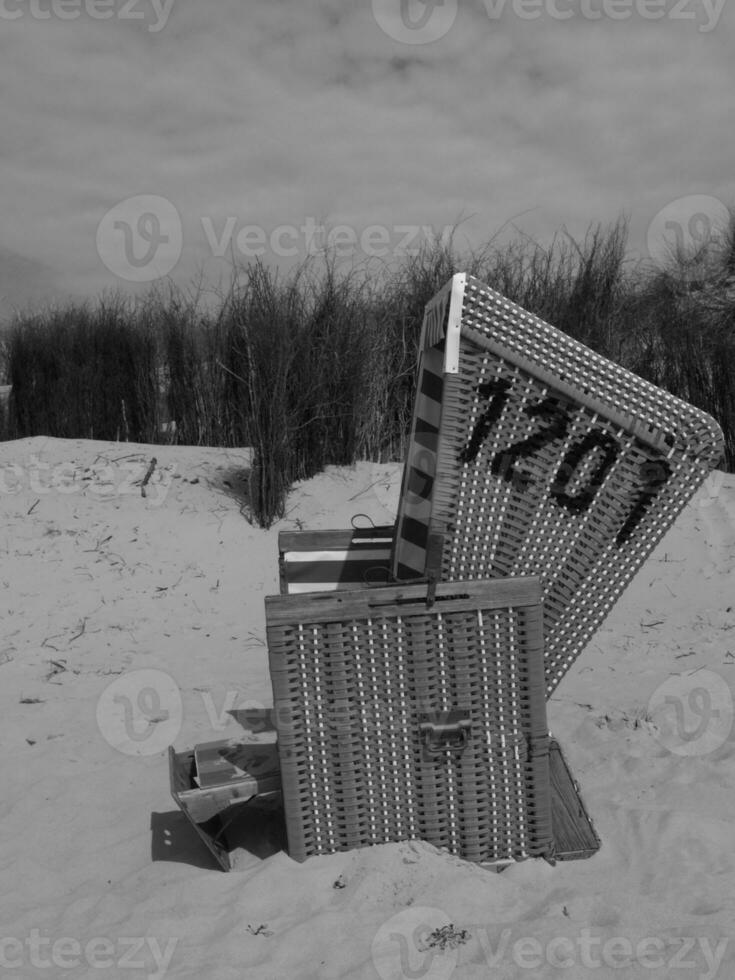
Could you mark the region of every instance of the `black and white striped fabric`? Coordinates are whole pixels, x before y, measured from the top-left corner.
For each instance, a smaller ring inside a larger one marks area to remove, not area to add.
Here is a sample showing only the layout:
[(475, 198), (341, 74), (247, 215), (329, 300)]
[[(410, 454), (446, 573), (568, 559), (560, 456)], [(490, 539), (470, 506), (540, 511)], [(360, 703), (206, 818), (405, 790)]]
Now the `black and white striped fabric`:
[(464, 277), (454, 277), (426, 306), (422, 328), (420, 365), (408, 457), (405, 466), (395, 535), (393, 573), (396, 579), (404, 580), (422, 577), (427, 573), (429, 539), (441, 425), (445, 372), (456, 366), (459, 350), (459, 333)]

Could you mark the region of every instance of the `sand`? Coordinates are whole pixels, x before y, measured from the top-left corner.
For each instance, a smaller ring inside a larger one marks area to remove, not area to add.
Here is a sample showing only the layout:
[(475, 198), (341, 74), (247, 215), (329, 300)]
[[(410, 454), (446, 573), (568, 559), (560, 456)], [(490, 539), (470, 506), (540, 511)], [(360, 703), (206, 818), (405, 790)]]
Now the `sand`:
[[(285, 518), (267, 532), (249, 523), (245, 479), (249, 451), (36, 438), (0, 444), (0, 742), (3, 754), (0, 806), (0, 978), (163, 978), (290, 980), (294, 978), (391, 978), (641, 977), (724, 978), (735, 976), (735, 737), (732, 730), (735, 669), (735, 477), (716, 471), (665, 537), (548, 704), (550, 726), (563, 748), (603, 844), (597, 856), (569, 864), (523, 861), (496, 875), (417, 841), (391, 844), (295, 863), (285, 852), (272, 814), (256, 816), (230, 875), (219, 869), (170, 798), (166, 752), (216, 738), (274, 739), (262, 598), (277, 591), (277, 534), (282, 528), (345, 528), (359, 512), (382, 524), (395, 518), (400, 466), (368, 463), (329, 471), (293, 489)], [(158, 461), (143, 498), (140, 483), (154, 455)]]

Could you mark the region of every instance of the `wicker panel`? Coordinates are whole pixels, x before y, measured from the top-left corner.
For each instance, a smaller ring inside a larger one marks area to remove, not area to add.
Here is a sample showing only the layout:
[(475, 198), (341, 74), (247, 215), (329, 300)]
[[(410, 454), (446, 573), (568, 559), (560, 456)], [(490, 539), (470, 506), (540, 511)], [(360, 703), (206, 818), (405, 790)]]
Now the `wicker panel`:
[(545, 711), (540, 586), (534, 578), (438, 586), (433, 606), (428, 607), (424, 585), (266, 599), (268, 640), (289, 847), (295, 859), (388, 841), (421, 838), (472, 861), (491, 861), (551, 853), (552, 839), (547, 729)]
[[(722, 432), (709, 416), (598, 355), (512, 303), (472, 277), (454, 276), (463, 287), (458, 370), (450, 372), (445, 358), (435, 479), (423, 491), (426, 534), (443, 534), (441, 574), (446, 581), (525, 575), (539, 575), (543, 588), (547, 694), (551, 694), (640, 566), (719, 459), (723, 450)], [(424, 574), (404, 536), (404, 515), (418, 506), (406, 488), (399, 507), (393, 569), (403, 580)], [(422, 342), (439, 345), (421, 357), (434, 358), (445, 340), (425, 328)]]

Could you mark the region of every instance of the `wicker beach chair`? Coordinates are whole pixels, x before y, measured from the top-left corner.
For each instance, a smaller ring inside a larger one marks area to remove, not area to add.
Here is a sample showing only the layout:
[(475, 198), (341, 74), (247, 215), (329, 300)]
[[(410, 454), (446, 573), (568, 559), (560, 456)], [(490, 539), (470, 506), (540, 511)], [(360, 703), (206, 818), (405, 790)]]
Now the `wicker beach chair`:
[(211, 787), (196, 785), (196, 753), (171, 753), (171, 792), (223, 867), (228, 867), (226, 812), (257, 795), (283, 791), (289, 851), (296, 858), (418, 836), (470, 860), (493, 864), (536, 855), (558, 860), (591, 856), (601, 846), (562, 753), (546, 729), (545, 703), (645, 559), (722, 455), (722, 434), (712, 418), (606, 360), (465, 274), (457, 274), (425, 308), (417, 396), (395, 527), (280, 534), (280, 596), (266, 599), (269, 656), (278, 734), (278, 765), (235, 778), (214, 767)]

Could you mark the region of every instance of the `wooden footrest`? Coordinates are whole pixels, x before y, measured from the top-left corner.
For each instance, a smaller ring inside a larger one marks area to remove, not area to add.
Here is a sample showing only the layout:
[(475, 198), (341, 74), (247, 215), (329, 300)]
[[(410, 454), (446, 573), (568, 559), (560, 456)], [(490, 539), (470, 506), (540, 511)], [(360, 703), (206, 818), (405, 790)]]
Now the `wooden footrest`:
[(551, 738), (550, 745), (550, 768), (552, 824), (555, 847), (555, 859), (560, 860), (572, 860), (590, 857), (599, 850), (601, 843), (579, 793), (579, 787), (571, 773), (557, 741)]
[(199, 744), (192, 750), (177, 753), (169, 746), (169, 767), (170, 787), (173, 798), (198, 835), (224, 870), (229, 871), (231, 866), (226, 832), (233, 822), (243, 816), (243, 805), (282, 790), (276, 743), (239, 743), (235, 739)]

